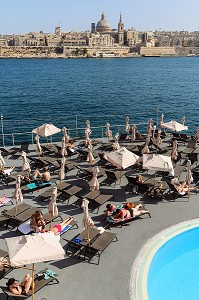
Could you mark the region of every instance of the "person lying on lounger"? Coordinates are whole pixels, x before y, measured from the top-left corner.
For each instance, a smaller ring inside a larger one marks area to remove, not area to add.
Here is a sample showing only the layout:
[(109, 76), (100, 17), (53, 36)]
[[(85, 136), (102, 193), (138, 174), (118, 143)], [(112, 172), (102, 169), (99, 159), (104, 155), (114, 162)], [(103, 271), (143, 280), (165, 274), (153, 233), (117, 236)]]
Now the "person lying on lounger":
[(171, 182), (177, 190), (178, 191), (180, 195), (185, 195), (186, 192), (187, 194), (187, 192), (195, 189), (195, 190), (199, 188), (199, 187), (195, 186), (196, 187), (189, 187), (186, 182), (187, 181), (185, 181), (181, 183), (178, 180), (178, 178), (173, 178)]
[(49, 229), (44, 229), (40, 231), (44, 233), (45, 232), (51, 231), (54, 232), (55, 235), (59, 235), (62, 230), (74, 220), (74, 218), (72, 217), (70, 217), (68, 218), (61, 223), (54, 225), (54, 227)]
[(117, 221), (123, 221), (127, 219), (134, 218), (132, 217), (137, 217), (141, 215), (148, 214), (150, 217), (150, 211), (145, 209), (146, 210), (139, 210), (142, 206), (142, 204), (140, 204), (136, 206), (132, 203), (131, 208), (129, 204), (129, 207), (125, 205), (125, 208), (121, 209), (119, 208), (113, 213), (112, 218)]
[(9, 175), (7, 176), (12, 175), (10, 174), (14, 171), (15, 167), (13, 166), (9, 168), (6, 168), (5, 170), (4, 165), (1, 170), (1, 172), (5, 175)]
[(46, 223), (45, 222), (43, 218), (43, 215), (42, 214), (39, 210), (35, 212), (31, 217), (30, 223), (30, 227), (36, 231), (37, 232), (45, 228)]
[(5, 194), (1, 197), (0, 198), (0, 204), (4, 204), (6, 202), (4, 202), (6, 198), (7, 198)]
[(21, 283), (17, 283), (15, 279), (14, 278), (10, 278), (6, 284), (9, 291), (14, 294), (17, 295), (22, 295), (26, 296), (31, 287), (32, 282), (32, 278), (28, 273), (23, 279)]

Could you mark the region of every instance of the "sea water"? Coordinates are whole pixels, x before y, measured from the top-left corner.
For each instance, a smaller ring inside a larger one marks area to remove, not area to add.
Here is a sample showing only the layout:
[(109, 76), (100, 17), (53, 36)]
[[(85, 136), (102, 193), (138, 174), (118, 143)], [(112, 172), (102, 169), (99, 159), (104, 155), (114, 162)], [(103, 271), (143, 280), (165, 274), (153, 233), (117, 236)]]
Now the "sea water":
[[(89, 119), (93, 127), (105, 126), (107, 121), (112, 125), (125, 124), (125, 119), (128, 114), (131, 123), (146, 123), (151, 116), (155, 122), (163, 112), (165, 122), (173, 119), (180, 121), (184, 114), (186, 118), (185, 124), (189, 126), (189, 132), (195, 131), (198, 125), (199, 107), (199, 82), (198, 78), (199, 70), (199, 57), (176, 57), (174, 58), (130, 58), (80, 59), (0, 59), (0, 101), (1, 105), (0, 112), (3, 116), (3, 130), (6, 135), (7, 143), (11, 137), (11, 133), (31, 132), (33, 128), (37, 127), (45, 123), (52, 123), (60, 128), (64, 126), (68, 128), (84, 128), (86, 120)], [(93, 135), (101, 135), (101, 129), (93, 129)], [(114, 134), (118, 131), (117, 126), (112, 128)], [(140, 125), (142, 130), (148, 129), (146, 125)], [(84, 131), (79, 130), (78, 134), (83, 135)], [(15, 140), (20, 136), (15, 135)]]

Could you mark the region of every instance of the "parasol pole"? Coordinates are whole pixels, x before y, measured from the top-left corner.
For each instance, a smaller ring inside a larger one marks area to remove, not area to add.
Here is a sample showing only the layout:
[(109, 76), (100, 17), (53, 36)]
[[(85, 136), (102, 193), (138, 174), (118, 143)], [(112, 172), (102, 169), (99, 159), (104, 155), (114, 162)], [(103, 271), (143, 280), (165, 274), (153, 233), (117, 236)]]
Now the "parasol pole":
[(34, 262), (32, 265), (32, 300), (34, 300)]
[(87, 227), (87, 233), (88, 245), (90, 248), (90, 237), (89, 224)]

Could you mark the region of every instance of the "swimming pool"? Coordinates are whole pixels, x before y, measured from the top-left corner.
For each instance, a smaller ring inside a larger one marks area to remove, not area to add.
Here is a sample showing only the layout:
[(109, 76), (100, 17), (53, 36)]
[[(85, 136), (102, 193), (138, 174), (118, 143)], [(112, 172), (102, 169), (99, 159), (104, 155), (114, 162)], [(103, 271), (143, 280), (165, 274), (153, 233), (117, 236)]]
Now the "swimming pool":
[(199, 219), (195, 219), (180, 223), (161, 232), (148, 241), (141, 250), (136, 260), (133, 265), (130, 284), (130, 293), (131, 299), (142, 300), (187, 300), (185, 299), (194, 300), (199, 299), (199, 223)]

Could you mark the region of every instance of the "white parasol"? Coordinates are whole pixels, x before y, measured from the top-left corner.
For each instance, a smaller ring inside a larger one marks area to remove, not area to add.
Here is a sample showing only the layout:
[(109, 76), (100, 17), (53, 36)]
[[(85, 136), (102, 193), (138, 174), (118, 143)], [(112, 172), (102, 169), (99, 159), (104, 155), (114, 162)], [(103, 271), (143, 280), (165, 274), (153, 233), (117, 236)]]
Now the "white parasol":
[(97, 178), (97, 174), (99, 173), (99, 169), (97, 166), (93, 168), (93, 176), (89, 183), (89, 186), (91, 191), (98, 190), (99, 190), (99, 182)]
[(62, 156), (66, 156), (67, 154), (66, 143), (66, 139), (64, 135), (62, 138), (62, 146), (60, 152), (60, 153)]
[(1, 153), (1, 149), (0, 152), (0, 168), (4, 167), (6, 164), (4, 159)]
[(88, 244), (90, 247), (90, 239), (89, 228), (90, 226), (94, 226), (94, 223), (90, 216), (88, 211), (88, 207), (89, 201), (87, 199), (83, 198), (82, 203), (83, 215), (82, 225), (84, 229), (87, 229)]
[(48, 233), (30, 235), (26, 235), (15, 237), (5, 239), (7, 245), (10, 263), (11, 263), (11, 266), (21, 266), (29, 264), (32, 264), (32, 268), (29, 270), (32, 270), (32, 279), (33, 277), (32, 286), (32, 299), (34, 299), (34, 263), (43, 262), (53, 260), (59, 260), (65, 258), (65, 252), (53, 232), (46, 232)]
[(92, 151), (93, 151), (93, 147), (91, 141), (89, 141), (88, 145), (88, 149), (87, 162), (89, 162), (89, 164), (91, 164), (95, 161)]
[(177, 140), (173, 140), (173, 146), (172, 150), (171, 155), (172, 160), (177, 160), (178, 154), (178, 148), (177, 150), (178, 146)]
[(147, 137), (146, 140), (145, 145), (142, 150), (141, 153), (141, 154), (145, 154), (149, 153), (149, 149), (150, 137)]
[(130, 128), (129, 122), (129, 118), (127, 115), (126, 119), (125, 130), (127, 132), (129, 132)]
[(58, 210), (56, 201), (57, 199), (57, 187), (54, 187), (52, 193), (50, 202), (48, 206), (48, 210), (50, 218), (50, 228), (52, 223), (52, 218), (58, 216)]
[(184, 127), (185, 120), (185, 116), (182, 116), (181, 121), (181, 123)]
[(108, 138), (108, 142), (111, 137), (112, 139), (112, 131), (110, 129), (110, 125), (107, 121), (106, 126), (106, 137)]
[(51, 135), (55, 134), (61, 131), (62, 130), (58, 128), (52, 124), (44, 124), (32, 130), (32, 132), (41, 136), (47, 137)]
[(157, 154), (143, 154), (143, 169), (146, 169), (156, 171), (163, 171), (171, 173), (169, 174), (173, 176), (174, 176), (174, 171), (171, 159), (171, 157), (169, 157)]
[(166, 123), (162, 123), (161, 126), (162, 128), (166, 128), (172, 131), (176, 131), (177, 132), (185, 130), (188, 130), (188, 127), (181, 124), (173, 120), (170, 120), (172, 121)]
[(191, 162), (189, 159), (187, 162), (187, 174), (186, 179), (188, 186), (188, 202), (190, 198), (190, 185), (193, 181), (193, 178), (191, 168)]
[(21, 176), (19, 175), (17, 175), (16, 180), (16, 186), (14, 194), (14, 196), (13, 196), (16, 201), (16, 215), (17, 213), (17, 207), (18, 201), (24, 202), (23, 201), (23, 196), (20, 185), (21, 185)]
[(124, 169), (132, 165), (136, 164), (138, 159), (139, 159), (139, 156), (138, 156), (125, 148), (126, 147), (122, 147), (117, 151), (107, 152), (104, 154), (104, 158), (110, 162), (115, 166), (121, 169)]
[(65, 179), (65, 168), (66, 158), (63, 156), (61, 160), (61, 163), (59, 173), (59, 177), (60, 181)]
[(161, 126), (164, 122), (164, 114), (162, 114), (160, 118), (159, 126), (161, 127)]
[(23, 151), (22, 150), (22, 154), (21, 154), (23, 162), (22, 167), (22, 171), (24, 172), (28, 172), (28, 174), (31, 170), (29, 162), (27, 161), (27, 157), (25, 152)]
[(136, 138), (136, 125), (135, 123), (132, 127), (131, 138), (131, 142), (134, 142)]
[(36, 146), (36, 151), (39, 155), (39, 157), (42, 153), (41, 145), (40, 144), (39, 139), (40, 139), (39, 135), (37, 135), (35, 136)]
[(147, 132), (149, 136), (150, 134), (153, 129), (152, 124), (153, 120), (150, 118), (148, 121), (148, 125)]
[(67, 133), (67, 131), (66, 127), (63, 127), (62, 129), (63, 135), (64, 138), (65, 136), (65, 142), (68, 143), (70, 139), (70, 137)]

